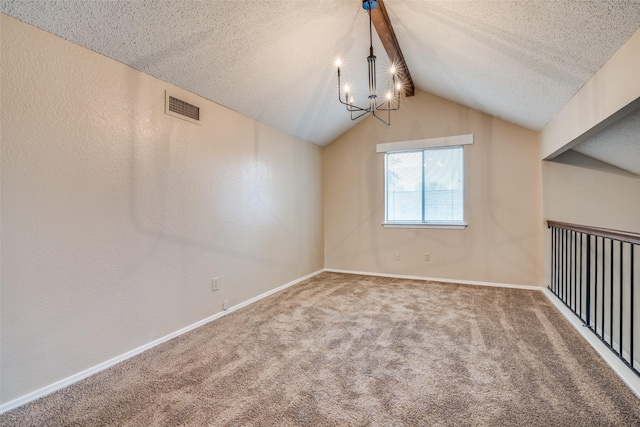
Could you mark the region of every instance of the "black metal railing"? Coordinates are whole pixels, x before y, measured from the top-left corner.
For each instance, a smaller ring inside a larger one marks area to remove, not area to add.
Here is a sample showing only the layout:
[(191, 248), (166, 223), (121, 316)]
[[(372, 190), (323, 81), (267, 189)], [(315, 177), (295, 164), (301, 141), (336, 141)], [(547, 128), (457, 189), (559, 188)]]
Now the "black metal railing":
[(639, 338), (640, 323), (637, 309), (640, 305), (638, 290), (640, 277), (634, 273), (640, 269), (640, 257), (633, 256), (640, 245), (640, 234), (558, 222), (548, 220), (548, 226), (551, 230), (551, 280), (549, 288), (577, 317), (633, 371), (640, 376), (640, 362), (635, 351)]

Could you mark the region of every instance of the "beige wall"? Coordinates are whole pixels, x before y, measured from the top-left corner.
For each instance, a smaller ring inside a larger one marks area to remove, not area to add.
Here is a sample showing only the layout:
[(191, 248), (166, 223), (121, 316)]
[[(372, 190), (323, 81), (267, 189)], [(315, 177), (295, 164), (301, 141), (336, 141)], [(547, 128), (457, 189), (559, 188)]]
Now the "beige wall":
[[(542, 231), (539, 150), (536, 133), (423, 92), (417, 92), (415, 97), (407, 98), (400, 110), (392, 116), (392, 126), (387, 127), (369, 117), (324, 149), (325, 264), (327, 268), (452, 279), (530, 285), (542, 285), (541, 235)], [(474, 144), (465, 148), (465, 218), (469, 226), (464, 230), (418, 229), (389, 229), (381, 226), (384, 216), (383, 154), (376, 153), (376, 143), (457, 135), (474, 133)], [(424, 252), (431, 253), (431, 262), (424, 261)], [(400, 252), (400, 261), (395, 261), (395, 252)]]
[[(554, 162), (544, 161), (542, 166), (544, 219), (571, 223), (640, 233), (640, 177), (633, 177)], [(550, 231), (545, 228), (544, 259), (544, 280), (547, 285), (550, 277)]]
[[(187, 97), (186, 92), (97, 54), (0, 14), (2, 50), (1, 67), (2, 184), (1, 263), (1, 403), (7, 402), (138, 347), (220, 311), (226, 298), (232, 306), (323, 267), (321, 149), (196, 96), (201, 109), (202, 127), (164, 114), (164, 90), (173, 89)], [(213, 294), (209, 281), (219, 275), (221, 289)]]

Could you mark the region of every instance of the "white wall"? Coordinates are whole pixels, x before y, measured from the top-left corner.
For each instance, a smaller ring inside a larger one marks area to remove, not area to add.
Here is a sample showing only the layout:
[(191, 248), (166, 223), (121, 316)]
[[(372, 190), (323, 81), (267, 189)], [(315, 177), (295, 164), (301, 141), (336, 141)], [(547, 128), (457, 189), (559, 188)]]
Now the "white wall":
[[(2, 50), (1, 67), (2, 184), (1, 191), (1, 403), (7, 402), (219, 312), (226, 298), (232, 306), (323, 267), (321, 149), (90, 51), (0, 14)], [(165, 88), (195, 100), (201, 108), (202, 127), (164, 114)], [(222, 289), (214, 293), (210, 290), (210, 279), (219, 275)]]
[[(536, 133), (418, 90), (415, 97), (404, 99), (402, 108), (392, 116), (392, 126), (387, 127), (370, 117), (324, 148), (325, 263), (327, 268), (451, 279), (530, 285), (542, 285), (541, 235), (542, 231), (539, 147)], [(377, 143), (457, 135), (474, 133), (474, 145), (465, 146), (465, 218), (469, 226), (464, 230), (382, 228), (384, 209), (384, 190), (383, 153), (375, 153)], [(424, 261), (424, 252), (430, 252), (431, 262)], [(395, 261), (395, 252), (400, 252), (400, 261)]]

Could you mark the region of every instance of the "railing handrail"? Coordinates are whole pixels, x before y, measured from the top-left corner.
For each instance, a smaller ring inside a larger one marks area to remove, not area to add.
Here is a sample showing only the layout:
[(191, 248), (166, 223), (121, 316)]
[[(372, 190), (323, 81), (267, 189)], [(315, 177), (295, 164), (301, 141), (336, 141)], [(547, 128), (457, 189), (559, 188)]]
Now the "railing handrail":
[(640, 233), (617, 230), (574, 224), (548, 220), (547, 223), (549, 227), (553, 227), (566, 229), (602, 237), (608, 238), (619, 241), (640, 245)]

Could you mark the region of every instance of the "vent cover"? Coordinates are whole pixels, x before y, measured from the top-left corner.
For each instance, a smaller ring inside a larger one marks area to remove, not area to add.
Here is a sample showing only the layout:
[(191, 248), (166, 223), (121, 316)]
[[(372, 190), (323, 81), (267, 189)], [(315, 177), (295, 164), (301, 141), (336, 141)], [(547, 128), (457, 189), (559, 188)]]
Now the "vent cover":
[(169, 95), (169, 111), (177, 113), (195, 120), (199, 120), (199, 107), (193, 105), (186, 102), (173, 97)]
[(194, 123), (200, 124), (200, 108), (190, 103), (171, 95), (167, 92), (165, 92), (166, 97), (165, 108), (165, 113)]

